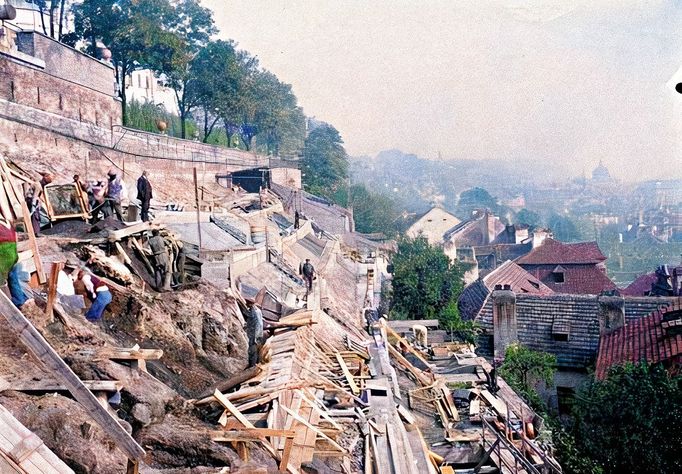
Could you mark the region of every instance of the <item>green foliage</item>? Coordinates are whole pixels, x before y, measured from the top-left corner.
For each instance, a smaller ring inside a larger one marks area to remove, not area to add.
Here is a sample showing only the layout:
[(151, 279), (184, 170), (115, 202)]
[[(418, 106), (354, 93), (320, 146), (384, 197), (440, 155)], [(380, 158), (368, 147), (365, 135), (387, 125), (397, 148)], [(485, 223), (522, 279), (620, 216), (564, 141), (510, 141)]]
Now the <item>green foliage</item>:
[(578, 450), (591, 458), (595, 464), (602, 466), (605, 474), (630, 472), (645, 473), (670, 473), (679, 472), (682, 465), (682, 452), (679, 448), (682, 442), (682, 377), (669, 375), (661, 365), (650, 367), (645, 363), (613, 367), (606, 380), (595, 380), (579, 392), (574, 408), (574, 421), (573, 432)]
[(450, 301), (447, 306), (440, 311), (439, 318), (439, 324), (450, 332), (458, 340), (472, 344), (475, 344), (479, 332), (478, 327), (474, 321), (466, 321), (461, 318), (457, 305), (455, 301)]
[(398, 250), (393, 259), (394, 271), (392, 285), (392, 297), (391, 312), (392, 318), (401, 315), (408, 319), (439, 319), (444, 327), (448, 327), (452, 323), (456, 324), (459, 317), (456, 307), (456, 302), (463, 288), (463, 271), (457, 262), (452, 263), (439, 246), (430, 245), (425, 238), (419, 237), (414, 239), (402, 238), (398, 241)]
[[(153, 133), (159, 133), (157, 128), (156, 121), (160, 119), (166, 122), (168, 126), (166, 132), (169, 136), (180, 137), (182, 128), (180, 118), (176, 115), (171, 114), (162, 107), (159, 107), (154, 104), (147, 102), (139, 102), (134, 100), (129, 103), (127, 117), (125, 125), (137, 129)], [(186, 127), (189, 134), (193, 134), (197, 127), (194, 122), (188, 120)]]
[(399, 216), (399, 214), (392, 199), (384, 194), (374, 193), (370, 191), (362, 184), (355, 184), (350, 187), (350, 201), (349, 206), (352, 207), (356, 231), (363, 233), (382, 233), (388, 236), (394, 236), (396, 231), (395, 223)]
[(531, 228), (538, 228), (541, 224), (541, 216), (537, 213), (524, 208), (519, 211), (516, 215), (516, 222), (520, 224), (527, 225)]
[(553, 379), (556, 368), (556, 357), (552, 354), (532, 350), (520, 344), (513, 344), (507, 347), (503, 364), (499, 367), (499, 373), (512, 388), (521, 394), (533, 407), (546, 412), (544, 404), (536, 391), (537, 383), (542, 382), (548, 385), (553, 384)]
[(575, 220), (567, 216), (563, 216), (558, 214), (552, 214), (548, 221), (548, 225), (556, 239), (563, 242), (573, 242), (583, 240), (583, 236), (578, 227)]
[(340, 190), (344, 189), (347, 185), (349, 164), (347, 154), (343, 146), (343, 142), (339, 133), (334, 127), (328, 124), (322, 124), (311, 131), (305, 141), (304, 154), (302, 162), (303, 181), (307, 191), (331, 199)]

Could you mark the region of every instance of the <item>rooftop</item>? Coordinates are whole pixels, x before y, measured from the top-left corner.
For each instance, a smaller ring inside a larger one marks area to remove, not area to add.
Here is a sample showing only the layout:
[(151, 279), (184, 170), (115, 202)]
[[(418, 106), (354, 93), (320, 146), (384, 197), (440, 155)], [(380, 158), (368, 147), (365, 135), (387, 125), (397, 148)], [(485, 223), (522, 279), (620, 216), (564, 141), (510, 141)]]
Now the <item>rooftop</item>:
[(534, 249), (526, 255), (518, 259), (517, 263), (521, 265), (570, 264), (596, 264), (604, 261), (608, 258), (601, 251), (596, 241), (572, 243), (564, 243), (548, 237), (542, 244)]
[(655, 310), (648, 316), (632, 321), (628, 324), (601, 338), (596, 368), (596, 377), (601, 379), (605, 377), (612, 366), (630, 362), (634, 363), (645, 361), (651, 364), (675, 360), (682, 363), (682, 331), (666, 332), (667, 320), (672, 319), (678, 321), (682, 318), (682, 305), (679, 299), (669, 307)]

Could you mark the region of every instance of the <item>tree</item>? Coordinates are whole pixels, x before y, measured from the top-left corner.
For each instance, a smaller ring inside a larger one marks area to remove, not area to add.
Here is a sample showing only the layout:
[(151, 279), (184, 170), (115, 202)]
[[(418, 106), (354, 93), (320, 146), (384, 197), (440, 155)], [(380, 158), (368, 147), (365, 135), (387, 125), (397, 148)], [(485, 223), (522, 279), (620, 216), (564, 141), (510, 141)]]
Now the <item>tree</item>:
[(349, 166), (347, 154), (343, 146), (343, 142), (339, 133), (334, 127), (328, 124), (322, 124), (311, 131), (306, 139), (301, 167), (304, 174), (303, 180), (308, 192), (330, 198), (340, 189), (346, 186)]
[(73, 46), (82, 40), (86, 43), (85, 50), (92, 55), (96, 55), (99, 41), (111, 51), (121, 98), (123, 120), (126, 124), (126, 81), (128, 74), (137, 69), (146, 67), (156, 70), (162, 69), (161, 64), (173, 57), (173, 53), (178, 49), (178, 37), (170, 32), (170, 28), (177, 20), (175, 11), (169, 0), (85, 0), (73, 6), (75, 32), (67, 39)]
[(463, 288), (463, 269), (459, 264), (450, 260), (440, 247), (432, 245), (422, 236), (414, 239), (402, 238), (398, 241), (398, 249), (392, 261), (394, 268), (392, 284), (392, 294), (391, 313), (395, 318), (412, 319), (439, 319), (444, 327), (448, 327), (452, 320), (459, 318), (456, 306), (456, 302)]
[(526, 225), (532, 229), (537, 227), (541, 225), (541, 218), (539, 214), (524, 208), (519, 211), (516, 215), (516, 222), (523, 225)]
[(489, 209), (496, 213), (498, 206), (497, 200), (490, 195), (485, 188), (475, 187), (461, 193), (459, 199), (457, 206), (462, 216), (468, 218), (475, 209)]
[(581, 234), (575, 223), (570, 217), (557, 214), (552, 214), (548, 221), (548, 225), (552, 231), (555, 238), (560, 241), (565, 242), (572, 242), (581, 240)]
[(682, 398), (682, 376), (672, 376), (660, 365), (650, 366), (644, 362), (636, 365), (630, 364), (614, 367), (605, 380), (594, 380), (578, 393), (574, 407), (574, 421), (573, 430), (578, 450), (591, 458), (593, 463), (602, 466), (604, 474), (631, 472), (644, 473), (668, 473), (679, 472), (682, 465), (682, 452), (679, 448), (682, 443)]
[(212, 34), (217, 32), (213, 19), (211, 10), (201, 6), (197, 0), (179, 0), (174, 4), (175, 17), (169, 27), (169, 32), (175, 36), (175, 40), (166, 42), (171, 46), (171, 54), (163, 60), (156, 62), (157, 72), (163, 76), (167, 85), (174, 90), (181, 121), (181, 137), (186, 139), (186, 121), (192, 110), (199, 104), (199, 93), (200, 85), (208, 79), (201, 74), (201, 68), (193, 68), (193, 61), (201, 49), (206, 47)]
[(363, 233), (382, 233), (388, 236), (393, 236), (396, 231), (395, 222), (400, 216), (392, 199), (384, 194), (374, 193), (370, 191), (362, 184), (355, 184), (350, 187), (350, 202), (346, 204), (352, 208), (356, 231)]
[(520, 344), (512, 344), (506, 348), (504, 362), (500, 367), (499, 372), (514, 389), (529, 396), (528, 398), (539, 398), (535, 390), (537, 382), (543, 382), (548, 385), (553, 384), (553, 379), (556, 368), (556, 357), (548, 353), (532, 350)]

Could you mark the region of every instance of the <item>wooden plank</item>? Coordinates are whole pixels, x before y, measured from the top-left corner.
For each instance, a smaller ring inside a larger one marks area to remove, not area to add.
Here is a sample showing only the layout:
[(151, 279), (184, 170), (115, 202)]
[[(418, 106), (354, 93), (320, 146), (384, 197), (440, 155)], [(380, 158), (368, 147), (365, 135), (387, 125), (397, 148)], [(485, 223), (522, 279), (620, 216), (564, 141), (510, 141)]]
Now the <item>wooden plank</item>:
[(35, 265), (39, 283), (43, 285), (46, 281), (46, 278), (39, 252), (37, 246), (36, 238), (32, 226), (30, 214), (25, 200), (21, 200), (22, 212), (22, 216), (24, 225), (33, 257)]
[(499, 415), (506, 419), (507, 415), (507, 406), (505, 402), (492, 394), (487, 390), (482, 390), (480, 394), (485, 400), (489, 405), (495, 409)]
[(78, 377), (61, 358), (31, 323), (13, 304), (5, 294), (0, 291), (0, 312), (7, 323), (6, 327), (12, 330), (18, 337), (31, 354), (49, 370), (57, 380), (67, 387), (75, 399), (80, 403), (103, 430), (128, 457), (134, 459), (140, 459), (145, 455), (145, 451), (99, 403), (94, 395), (85, 386)]
[(340, 354), (338, 352), (335, 354), (337, 360), (348, 383), (353, 394), (357, 396), (360, 392), (359, 388), (355, 382), (352, 375)]
[(259, 441), (266, 437), (279, 437), (292, 438), (296, 435), (296, 431), (292, 430), (261, 428), (240, 428), (239, 430), (217, 431), (210, 432), (210, 436), (213, 441), (225, 442), (238, 441)]
[(318, 428), (309, 423), (309, 422), (283, 405), (279, 405), (283, 410), (299, 422), (303, 424), (313, 431), (319, 436), (327, 441), (335, 448), (343, 452), (347, 451), (343, 448), (335, 441), (326, 435)]
[(472, 417), (478, 417), (480, 413), (480, 399), (476, 398), (470, 402), (469, 411), (469, 416)]
[(62, 262), (53, 262), (51, 266), (51, 271), (48, 283), (48, 291), (47, 298), (46, 311), (45, 309), (46, 316), (50, 322), (54, 322), (54, 305), (57, 295), (57, 284), (59, 273), (63, 269), (64, 263)]
[(398, 414), (404, 419), (407, 424), (413, 424), (417, 421), (410, 411), (403, 406), (399, 404), (397, 408)]
[(154, 229), (160, 229), (163, 227), (159, 225), (154, 225), (149, 222), (143, 222), (128, 226), (122, 229), (116, 230), (110, 230), (108, 233), (108, 241), (113, 242), (118, 241), (126, 237), (136, 234), (145, 232)]
[[(0, 382), (0, 391), (11, 390), (23, 392), (68, 392), (69, 390), (66, 386), (55, 381), (49, 380), (39, 380), (37, 381), (24, 381)], [(83, 385), (91, 391), (99, 391), (112, 392), (121, 390), (123, 387), (123, 383), (119, 381), (94, 380), (92, 381), (82, 381)]]

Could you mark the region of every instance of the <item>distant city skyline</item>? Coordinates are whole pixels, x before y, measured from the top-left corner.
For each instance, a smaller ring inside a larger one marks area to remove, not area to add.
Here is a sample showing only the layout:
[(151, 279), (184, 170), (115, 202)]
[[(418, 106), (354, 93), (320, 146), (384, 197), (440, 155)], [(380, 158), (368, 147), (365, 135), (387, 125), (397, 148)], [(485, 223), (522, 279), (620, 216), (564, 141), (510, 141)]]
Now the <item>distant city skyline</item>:
[(261, 65), (275, 73), (283, 81), (291, 84), (306, 114), (331, 123), (341, 132), (350, 155), (370, 155), (393, 148), (435, 160), (440, 152), (443, 158), (551, 160), (555, 166), (575, 176), (590, 172), (601, 160), (616, 179), (681, 178), (682, 97), (666, 85), (682, 64), (682, 9), (671, 2), (609, 1), (432, 1), (380, 0), (372, 1), (204, 0), (204, 5), (213, 8), (222, 37), (234, 39), (243, 48), (260, 58)]

